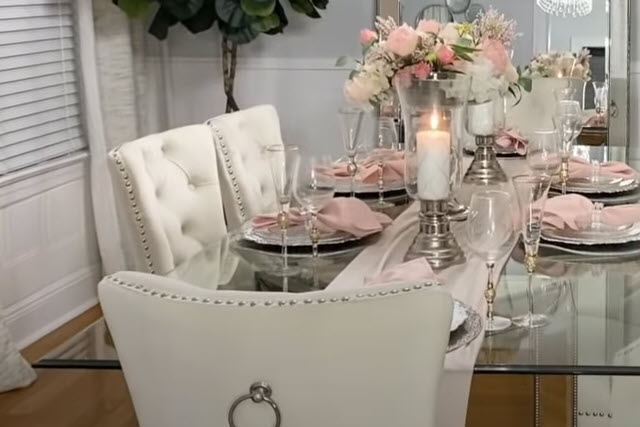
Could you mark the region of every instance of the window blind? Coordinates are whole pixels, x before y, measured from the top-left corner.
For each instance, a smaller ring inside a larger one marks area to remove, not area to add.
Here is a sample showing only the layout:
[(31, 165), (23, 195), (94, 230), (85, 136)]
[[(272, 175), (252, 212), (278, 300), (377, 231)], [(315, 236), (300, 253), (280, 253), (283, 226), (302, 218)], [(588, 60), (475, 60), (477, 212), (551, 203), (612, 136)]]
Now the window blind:
[(82, 149), (86, 145), (83, 135), (76, 59), (74, 21), (72, 0), (0, 0), (0, 175), (23, 168)]

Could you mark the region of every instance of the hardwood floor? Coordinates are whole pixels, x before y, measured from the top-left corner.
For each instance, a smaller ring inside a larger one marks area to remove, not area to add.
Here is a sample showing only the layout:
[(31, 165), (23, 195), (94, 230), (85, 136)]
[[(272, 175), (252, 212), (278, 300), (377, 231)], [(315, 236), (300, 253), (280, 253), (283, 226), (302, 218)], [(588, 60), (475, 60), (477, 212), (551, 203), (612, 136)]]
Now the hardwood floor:
[[(136, 427), (138, 424), (128, 390), (121, 371), (107, 370), (40, 369), (38, 373), (38, 380), (29, 388), (0, 394), (0, 427)], [(466, 427), (527, 427), (533, 425), (533, 377), (525, 375), (475, 375), (472, 384)], [(545, 427), (563, 427), (571, 425), (571, 378), (559, 377), (544, 377), (542, 384), (543, 395), (542, 402)], [(96, 306), (59, 328), (24, 350), (23, 355), (31, 362), (36, 361), (52, 349), (68, 339), (102, 316), (100, 308)]]

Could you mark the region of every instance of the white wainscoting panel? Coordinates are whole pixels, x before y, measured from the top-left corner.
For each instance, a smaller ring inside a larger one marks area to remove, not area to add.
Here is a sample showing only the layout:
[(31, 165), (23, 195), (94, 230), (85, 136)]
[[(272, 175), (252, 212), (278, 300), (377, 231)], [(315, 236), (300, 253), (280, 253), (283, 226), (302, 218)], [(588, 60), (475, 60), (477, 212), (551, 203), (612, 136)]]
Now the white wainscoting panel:
[(97, 303), (96, 286), (101, 276), (101, 270), (96, 241), (90, 200), (88, 158), (87, 154), (75, 155), (75, 161), (64, 160), (46, 170), (9, 183), (0, 183), (0, 304), (13, 337), (20, 347), (27, 345)]

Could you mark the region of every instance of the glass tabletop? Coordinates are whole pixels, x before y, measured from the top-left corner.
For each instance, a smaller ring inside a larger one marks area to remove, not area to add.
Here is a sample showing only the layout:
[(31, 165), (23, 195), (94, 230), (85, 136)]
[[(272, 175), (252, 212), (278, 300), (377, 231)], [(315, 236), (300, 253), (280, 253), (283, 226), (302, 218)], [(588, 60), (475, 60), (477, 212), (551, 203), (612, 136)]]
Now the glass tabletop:
[[(486, 336), (476, 362), (475, 371), (479, 373), (605, 375), (640, 375), (640, 243), (624, 247), (626, 255), (594, 257), (568, 253), (547, 247), (541, 249), (537, 271), (533, 278), (533, 292), (534, 312), (547, 314), (549, 321), (546, 326), (532, 330), (514, 327), (500, 333)], [(236, 232), (203, 250), (171, 272), (169, 276), (202, 288), (243, 290), (248, 292), (271, 291), (307, 292), (325, 288), (366, 246), (376, 242), (377, 236), (346, 244), (323, 247), (316, 262), (311, 258), (309, 247), (290, 250), (290, 264), (299, 272), (287, 278), (280, 277), (273, 271), (281, 262), (279, 247), (266, 248), (246, 241)], [(85, 330), (42, 358), (35, 367), (120, 368), (116, 352), (104, 319), (100, 319)], [(497, 288), (496, 313), (507, 318), (528, 313), (528, 276), (524, 269), (522, 247), (518, 243), (500, 275)]]

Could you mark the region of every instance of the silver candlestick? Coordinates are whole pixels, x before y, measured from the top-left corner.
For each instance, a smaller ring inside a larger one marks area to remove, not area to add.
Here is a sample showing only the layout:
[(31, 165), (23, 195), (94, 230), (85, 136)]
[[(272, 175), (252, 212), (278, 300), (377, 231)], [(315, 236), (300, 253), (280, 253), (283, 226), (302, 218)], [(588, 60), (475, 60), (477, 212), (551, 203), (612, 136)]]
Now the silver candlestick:
[(421, 206), (419, 215), (420, 223), (420, 229), (406, 256), (406, 260), (417, 259), (415, 258), (425, 257), (433, 268), (440, 269), (465, 261), (464, 254), (457, 242), (450, 229), (449, 217), (447, 216), (449, 200), (428, 201), (420, 200)]
[(494, 136), (476, 136), (476, 148), (473, 160), (463, 179), (463, 183), (469, 184), (492, 185), (508, 182), (507, 176), (498, 162), (494, 148), (495, 140)]

